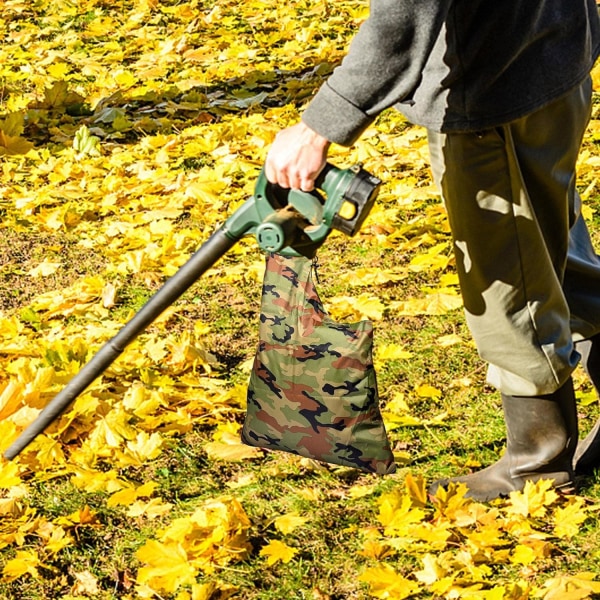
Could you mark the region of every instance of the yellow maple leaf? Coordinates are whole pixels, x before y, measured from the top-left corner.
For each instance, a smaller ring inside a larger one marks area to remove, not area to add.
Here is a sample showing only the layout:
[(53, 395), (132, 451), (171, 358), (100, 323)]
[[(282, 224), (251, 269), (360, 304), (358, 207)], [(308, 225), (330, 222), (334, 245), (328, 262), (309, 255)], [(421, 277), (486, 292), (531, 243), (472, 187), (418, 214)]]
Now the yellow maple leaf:
[[(591, 206), (587, 204), (583, 204), (581, 208), (581, 213), (583, 217), (586, 221), (588, 221), (592, 219), (596, 213), (596, 210)], [(591, 186), (594, 190), (596, 186), (596, 184), (595, 180), (591, 185)]]
[(283, 542), (278, 540), (274, 540), (262, 548), (259, 555), (267, 557), (267, 564), (272, 565), (280, 561), (284, 563), (289, 563), (294, 557), (297, 554), (298, 550), (289, 546)]
[(390, 546), (398, 551), (407, 551), (412, 552), (418, 549), (422, 551), (428, 550), (435, 551), (440, 550), (446, 547), (449, 539), (453, 536), (450, 523), (435, 523), (420, 522), (407, 524), (403, 530), (398, 532), (399, 537), (391, 537), (386, 540)]
[(5, 155), (11, 156), (14, 155), (20, 155), (27, 154), (34, 146), (34, 144), (19, 136), (12, 136), (5, 134), (1, 128), (0, 131), (0, 156)]
[(41, 263), (27, 272), (30, 277), (45, 277), (54, 274), (62, 265), (62, 263), (49, 260), (50, 259), (45, 259)]
[(580, 526), (585, 522), (589, 515), (585, 508), (585, 501), (579, 497), (570, 497), (565, 507), (556, 507), (553, 515), (554, 527), (554, 532), (557, 537), (570, 539), (580, 531)]
[(337, 296), (331, 299), (328, 303), (328, 311), (334, 319), (341, 320), (354, 320), (369, 319), (375, 321), (382, 319), (385, 307), (379, 298), (366, 293), (362, 293), (356, 297), (342, 296)]
[(137, 495), (135, 487), (129, 487), (122, 490), (116, 492), (108, 498), (106, 503), (108, 507), (112, 507), (120, 505), (128, 505), (132, 503), (137, 499)]
[(407, 494), (410, 498), (413, 505), (419, 507), (425, 507), (427, 503), (428, 499), (427, 485), (425, 480), (422, 475), (418, 475), (415, 479), (410, 471), (406, 476), (404, 482)]
[(442, 315), (462, 307), (462, 300), (460, 296), (443, 292), (430, 293), (425, 297), (412, 299), (404, 301), (397, 301), (389, 303), (389, 309), (394, 313), (401, 316), (432, 315)]
[(589, 406), (598, 402), (598, 396), (594, 388), (593, 390), (583, 391), (578, 390), (577, 395), (577, 399), (578, 405), (583, 406)]
[(19, 474), (20, 468), (16, 462), (10, 462), (3, 460), (0, 466), (0, 488), (8, 489), (21, 484), (21, 479)]
[(187, 590), (183, 590), (178, 593), (176, 600), (215, 600), (218, 598), (222, 600), (226, 600), (228, 598), (237, 596), (238, 588), (235, 586), (218, 581), (210, 581), (205, 583), (192, 585), (189, 592)]
[(381, 560), (393, 554), (394, 550), (387, 544), (376, 540), (368, 540), (370, 539), (364, 541), (362, 548), (358, 553), (362, 556), (372, 559)]
[(150, 434), (143, 431), (139, 431), (135, 439), (127, 442), (126, 447), (127, 451), (133, 455), (140, 463), (155, 458), (161, 453), (163, 444), (162, 436), (157, 431)]
[(53, 554), (72, 544), (73, 540), (63, 527), (48, 523), (48, 527), (47, 531), (40, 527), (37, 533), (45, 540), (45, 550)]
[(182, 591), (177, 595), (177, 600), (211, 600), (211, 598), (215, 598), (215, 594), (218, 590), (219, 587), (216, 581), (212, 581), (202, 584), (193, 584), (189, 593), (186, 591)]
[(463, 483), (452, 483), (446, 486), (439, 486), (435, 494), (435, 506), (437, 515), (444, 520), (448, 519), (452, 521), (456, 519), (457, 515), (461, 515), (468, 511), (473, 502), (470, 498), (465, 497), (468, 492), (467, 486)]
[(390, 566), (386, 564), (369, 568), (359, 575), (358, 580), (368, 584), (369, 588), (369, 594), (376, 598), (391, 600), (402, 600), (409, 597), (417, 592), (420, 588), (419, 584), (400, 575)]
[(147, 501), (136, 500), (130, 505), (126, 514), (130, 517), (137, 517), (144, 516), (150, 519), (153, 519), (166, 514), (171, 511), (173, 505), (170, 503), (163, 503), (159, 498), (155, 498)]
[(543, 600), (581, 600), (589, 598), (596, 598), (600, 593), (600, 582), (594, 581), (596, 574), (589, 572), (583, 572), (570, 576), (560, 575), (545, 582), (544, 587), (547, 590), (543, 597)]
[(420, 559), (423, 564), (423, 569), (415, 572), (414, 574), (417, 580), (427, 585), (431, 585), (443, 578), (448, 572), (435, 555), (431, 554), (426, 554)]
[(145, 565), (138, 570), (137, 581), (142, 584), (148, 584), (153, 588), (172, 594), (179, 586), (195, 584), (197, 569), (189, 562), (187, 553), (181, 544), (172, 542), (166, 543), (150, 539), (136, 552), (136, 557)]
[(458, 286), (459, 282), (458, 278), (458, 274), (453, 272), (454, 273), (445, 273), (440, 277), (439, 282), (442, 287)]
[(258, 448), (252, 447), (242, 443), (239, 434), (239, 425), (234, 423), (223, 423), (217, 429), (213, 437), (214, 441), (208, 443), (203, 447), (210, 459), (217, 460), (221, 460), (237, 462), (262, 456), (262, 451)]
[(420, 397), (429, 398), (440, 398), (442, 395), (442, 391), (435, 387), (428, 384), (423, 384), (416, 387), (415, 390), (416, 394)]
[(411, 261), (409, 265), (409, 269), (416, 272), (427, 271), (432, 271), (446, 268), (450, 262), (451, 257), (441, 253), (448, 251), (448, 243), (444, 242), (436, 245), (431, 248), (426, 252), (415, 256)]
[(385, 526), (384, 532), (385, 536), (404, 535), (412, 525), (416, 523), (420, 523), (427, 514), (421, 508), (413, 507), (413, 503), (411, 497), (399, 490), (395, 490), (382, 495), (379, 501), (379, 512), (378, 519), (381, 524)]
[(225, 421), (217, 424), (212, 436), (213, 441), (222, 441), (226, 443), (238, 443), (240, 434), (241, 426), (239, 423), (230, 421)]
[(274, 524), (277, 530), (284, 534), (289, 534), (297, 528), (303, 526), (309, 519), (306, 517), (301, 516), (296, 512), (291, 512), (276, 518), (274, 521)]
[(528, 565), (535, 561), (537, 557), (534, 549), (530, 546), (522, 544), (517, 544), (513, 550), (511, 555), (510, 560), (513, 564)]
[[(139, 384), (133, 384), (126, 392), (123, 398), (123, 405), (126, 409), (131, 411), (137, 416), (141, 418), (153, 414), (162, 406), (166, 406), (166, 401), (163, 394), (157, 390), (149, 390), (146, 386)], [(146, 346), (147, 350), (149, 345), (153, 345), (151, 340)]]
[(542, 517), (546, 515), (549, 507), (559, 498), (558, 494), (553, 488), (553, 482), (550, 480), (541, 480), (535, 483), (527, 481), (522, 491), (511, 492), (506, 508), (507, 513), (526, 517), (530, 516), (536, 518)]
[(124, 439), (132, 440), (136, 438), (137, 431), (128, 423), (132, 417), (120, 407), (110, 410), (107, 414), (97, 421), (95, 426), (89, 437), (89, 443), (93, 450), (100, 454), (105, 453), (111, 449), (119, 447)]
[(70, 72), (70, 67), (68, 63), (64, 62), (60, 62), (49, 65), (47, 68), (47, 71), (50, 76), (55, 79), (62, 79)]
[(225, 483), (226, 486), (231, 489), (235, 489), (244, 487), (255, 484), (257, 481), (257, 476), (253, 473), (242, 473), (237, 475)]
[(22, 514), (22, 509), (20, 499), (28, 495), (28, 488), (24, 485), (18, 484), (8, 490), (5, 495), (7, 497), (0, 498), (0, 515), (5, 516), (18, 516)]
[(376, 491), (376, 484), (354, 484), (348, 491), (348, 497), (355, 499), (365, 497), (372, 494)]
[(340, 280), (345, 282), (352, 286), (365, 286), (382, 285), (391, 282), (395, 282), (406, 278), (408, 275), (404, 269), (400, 270), (398, 269), (388, 270), (377, 268), (361, 268), (344, 274), (340, 276)]
[(23, 397), (25, 393), (25, 386), (22, 382), (15, 379), (10, 379), (6, 384), (0, 393), (0, 419), (5, 419), (11, 415), (22, 405)]
[(406, 400), (405, 394), (401, 392), (395, 392), (393, 396), (386, 402), (385, 407), (385, 411), (391, 413), (402, 414), (410, 412), (410, 408)]
[(75, 579), (75, 583), (72, 589), (72, 593), (75, 595), (90, 596), (94, 597), (99, 595), (101, 591), (98, 585), (98, 579), (88, 570), (84, 570), (84, 571), (72, 573)]
[(389, 344), (381, 344), (377, 349), (376, 355), (377, 361), (381, 364), (388, 360), (404, 360), (412, 357), (413, 353), (407, 350), (400, 344), (391, 343)]
[(250, 521), (239, 501), (231, 497), (208, 500), (190, 516), (173, 520), (167, 528), (161, 532), (161, 541), (167, 543), (171, 542), (180, 544), (188, 553), (189, 560), (197, 567), (206, 572), (212, 572), (217, 564), (224, 564), (233, 560), (241, 560), (246, 557), (250, 549), (247, 537)]
[(65, 464), (65, 457), (63, 452), (61, 443), (54, 439), (45, 435), (39, 435), (32, 443), (29, 447), (28, 450), (34, 453), (34, 459), (41, 469), (48, 469), (54, 466)]
[(251, 447), (241, 443), (241, 442), (234, 444), (219, 442), (209, 442), (203, 447), (209, 457), (213, 460), (220, 460), (234, 462), (238, 462), (262, 456), (260, 449)]
[(17, 111), (8, 114), (0, 123), (0, 128), (6, 135), (13, 136), (20, 136), (25, 127), (25, 116), (23, 112)]
[(322, 500), (323, 496), (323, 492), (319, 488), (315, 487), (305, 487), (298, 491), (299, 495), (306, 500), (312, 503), (316, 503)]
[(95, 525), (97, 521), (96, 515), (87, 505), (82, 508), (66, 516), (62, 516), (56, 519), (57, 524), (69, 527), (75, 525)]
[(447, 347), (458, 344), (463, 343), (463, 341), (461, 337), (455, 334), (451, 334), (442, 336), (436, 339), (436, 344), (442, 347)]
[(36, 552), (18, 550), (15, 557), (6, 561), (3, 568), (3, 576), (9, 581), (16, 579), (28, 573), (34, 578), (38, 578), (38, 569), (41, 565), (39, 557)]
[(73, 465), (70, 470), (72, 474), (71, 482), (80, 489), (84, 489), (89, 493), (100, 491), (104, 491), (112, 493), (130, 486), (130, 484), (120, 479), (116, 470), (101, 471), (83, 466), (77, 466), (77, 464), (83, 465), (87, 464), (88, 449), (84, 447), (80, 450), (72, 451), (71, 458)]
[(124, 88), (128, 88), (133, 86), (137, 81), (137, 79), (134, 74), (130, 71), (121, 68), (116, 70), (113, 74), (113, 76), (118, 85)]
[(128, 505), (132, 503), (137, 499), (141, 497), (147, 497), (151, 496), (158, 484), (152, 481), (150, 481), (136, 488), (134, 487), (127, 487), (112, 494), (107, 501), (107, 506)]
[(75, 92), (70, 91), (68, 88), (68, 83), (64, 80), (53, 82), (53, 85), (45, 89), (44, 96), (44, 100), (40, 102), (38, 108), (53, 108), (64, 107), (83, 101), (83, 97)]

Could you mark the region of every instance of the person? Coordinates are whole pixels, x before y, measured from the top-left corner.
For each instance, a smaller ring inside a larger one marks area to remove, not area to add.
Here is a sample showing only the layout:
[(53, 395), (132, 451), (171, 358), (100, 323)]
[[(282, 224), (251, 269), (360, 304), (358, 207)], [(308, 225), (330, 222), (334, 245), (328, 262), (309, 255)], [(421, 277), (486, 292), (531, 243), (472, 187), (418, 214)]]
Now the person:
[(325, 163), (331, 143), (351, 146), (382, 111), (395, 106), (409, 121), (427, 129), (432, 171), (448, 213), (467, 323), (481, 356), (488, 364), (487, 380), (500, 391), (507, 433), (506, 451), (497, 462), (478, 472), (432, 483), (431, 493), (451, 482), (463, 482), (472, 498), (484, 502), (524, 488), (525, 482), (551, 478), (556, 489), (573, 490), (578, 459), (588, 468), (600, 465), (599, 427), (577, 449), (578, 429), (572, 374), (586, 347), (586, 357), (597, 357), (588, 364), (600, 381), (600, 262), (592, 247), (575, 185), (576, 161), (591, 112), (591, 71), (600, 49), (600, 25), (595, 0), (374, 0), (368, 17), (357, 31), (344, 58), (306, 107), (299, 122), (278, 132), (268, 152), (264, 170), (269, 181), (284, 187), (310, 191)]

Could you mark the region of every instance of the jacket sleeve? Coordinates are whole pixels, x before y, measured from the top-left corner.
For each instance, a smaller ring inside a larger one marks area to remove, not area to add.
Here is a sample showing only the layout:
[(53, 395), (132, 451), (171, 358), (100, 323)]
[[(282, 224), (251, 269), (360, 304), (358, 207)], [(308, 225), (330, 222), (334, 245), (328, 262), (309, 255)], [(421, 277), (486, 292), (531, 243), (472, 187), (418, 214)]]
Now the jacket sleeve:
[(371, 0), (369, 18), (363, 23), (351, 43), (347, 55), (314, 97), (303, 114), (302, 119), (305, 124), (330, 141), (343, 145), (352, 145), (380, 112), (399, 102), (410, 102), (411, 95), (420, 82), (423, 67), (440, 32), (448, 10), (449, 0)]

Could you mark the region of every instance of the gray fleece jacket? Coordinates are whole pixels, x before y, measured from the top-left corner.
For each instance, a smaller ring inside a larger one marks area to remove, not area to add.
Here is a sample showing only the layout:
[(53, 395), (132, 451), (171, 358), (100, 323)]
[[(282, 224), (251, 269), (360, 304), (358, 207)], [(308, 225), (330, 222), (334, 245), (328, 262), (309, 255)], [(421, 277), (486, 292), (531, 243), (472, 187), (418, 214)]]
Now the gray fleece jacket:
[(595, 0), (371, 0), (369, 18), (363, 23), (351, 44), (347, 56), (315, 96), (301, 117), (307, 125), (331, 141), (344, 145), (351, 145), (380, 112), (392, 106), (396, 107), (412, 122), (437, 131), (474, 131), (503, 124), (527, 114), (566, 93), (587, 77), (600, 51), (600, 25)]

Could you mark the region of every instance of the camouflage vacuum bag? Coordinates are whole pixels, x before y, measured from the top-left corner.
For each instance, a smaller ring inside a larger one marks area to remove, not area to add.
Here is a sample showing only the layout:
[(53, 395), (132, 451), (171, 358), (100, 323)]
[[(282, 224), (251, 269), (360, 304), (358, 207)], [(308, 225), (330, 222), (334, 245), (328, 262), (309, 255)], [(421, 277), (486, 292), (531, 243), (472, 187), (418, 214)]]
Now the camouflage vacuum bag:
[(394, 473), (395, 466), (386, 431), (380, 414), (376, 377), (372, 359), (373, 327), (370, 320), (349, 324), (337, 324), (325, 312), (312, 279), (312, 260), (302, 257), (291, 257), (272, 254), (267, 257), (262, 296), (258, 347), (249, 383), (246, 415), (242, 433), (243, 442), (252, 446), (289, 452), (325, 462), (347, 466), (381, 474)]

